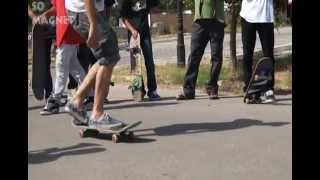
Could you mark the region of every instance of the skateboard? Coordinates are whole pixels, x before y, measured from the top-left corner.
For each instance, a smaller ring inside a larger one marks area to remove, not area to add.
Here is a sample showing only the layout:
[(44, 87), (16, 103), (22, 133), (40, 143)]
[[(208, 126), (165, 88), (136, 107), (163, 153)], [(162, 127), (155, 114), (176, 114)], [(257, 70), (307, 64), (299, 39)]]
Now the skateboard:
[(134, 140), (134, 135), (133, 131), (130, 131), (130, 129), (134, 128), (142, 123), (142, 121), (139, 121), (128, 124), (125, 124), (125, 125), (119, 128), (114, 129), (110, 129), (98, 128), (99, 129), (93, 128), (89, 128), (91, 127), (80, 125), (82, 126), (76, 126), (76, 128), (80, 128), (79, 133), (80, 137), (84, 138), (87, 134), (91, 133), (95, 136), (100, 135), (98, 134), (103, 133), (112, 134), (112, 140), (114, 143), (118, 143), (122, 138), (127, 137), (130, 141)]
[[(254, 99), (257, 95), (258, 96), (260, 97), (261, 93), (263, 93), (268, 90), (267, 88), (268, 83), (272, 80), (273, 73), (272, 75), (273, 64), (272, 59), (267, 57), (264, 57), (260, 59), (256, 64), (247, 88), (244, 97), (244, 103), (249, 104), (250, 102), (249, 97), (252, 96), (253, 96)], [(260, 102), (254, 102), (257, 103), (262, 103)]]
[[(134, 100), (139, 102), (143, 101), (144, 97), (146, 93), (144, 83), (144, 81), (142, 73), (142, 52), (140, 44), (140, 38), (138, 35), (137, 39), (135, 39), (132, 37), (131, 37), (129, 46), (130, 56), (131, 73), (132, 77), (132, 81), (129, 87), (129, 90), (130, 88)], [(139, 68), (137, 68), (137, 64), (139, 64)]]
[(41, 100), (44, 98), (45, 84), (46, 79), (45, 77), (45, 73), (46, 75), (48, 70), (46, 67), (46, 63), (49, 61), (45, 58), (50, 58), (50, 50), (47, 50), (43, 49), (44, 43), (46, 43), (44, 39), (48, 39), (49, 40), (55, 36), (49, 31), (44, 31), (44, 27), (42, 27), (43, 25), (36, 24), (33, 26), (32, 33), (32, 79), (30, 83), (31, 84), (32, 90), (36, 99)]

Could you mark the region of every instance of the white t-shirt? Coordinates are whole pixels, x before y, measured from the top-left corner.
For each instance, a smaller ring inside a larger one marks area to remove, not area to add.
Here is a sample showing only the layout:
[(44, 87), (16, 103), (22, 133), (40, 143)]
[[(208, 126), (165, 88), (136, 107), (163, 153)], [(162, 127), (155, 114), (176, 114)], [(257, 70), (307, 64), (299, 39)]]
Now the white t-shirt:
[[(84, 1), (86, 0), (65, 0), (65, 5), (66, 9), (71, 11), (74, 12), (83, 12), (87, 11), (85, 9), (85, 3)], [(98, 12), (103, 11), (104, 9), (104, 0), (92, 0), (95, 1), (95, 6)]]
[(240, 16), (250, 23), (273, 23), (274, 21), (274, 13), (273, 0), (243, 0), (242, 3), (240, 14)]

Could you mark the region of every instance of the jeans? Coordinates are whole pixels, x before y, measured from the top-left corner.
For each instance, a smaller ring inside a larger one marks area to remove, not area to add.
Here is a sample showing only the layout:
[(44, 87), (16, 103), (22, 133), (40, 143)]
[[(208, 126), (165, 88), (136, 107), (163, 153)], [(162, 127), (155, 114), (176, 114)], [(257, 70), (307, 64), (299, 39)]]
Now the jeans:
[(80, 84), (83, 80), (85, 76), (85, 72), (81, 65), (80, 65), (79, 61), (77, 57), (78, 47), (78, 45), (70, 44), (64, 44), (57, 48), (56, 61), (56, 77), (54, 93), (53, 97), (61, 97), (65, 89), (66, 84), (70, 73), (75, 80)]
[(218, 81), (222, 65), (223, 58), (222, 54), (223, 54), (224, 27), (224, 24), (213, 19), (199, 19), (194, 22), (192, 26), (191, 48), (190, 57), (189, 55), (187, 70), (185, 76), (183, 85), (183, 89), (184, 93), (188, 96), (194, 96), (195, 94), (196, 83), (199, 70), (199, 66), (207, 44), (210, 40), (211, 52), (211, 69), (209, 79), (207, 86), (214, 89), (218, 88), (217, 80)]

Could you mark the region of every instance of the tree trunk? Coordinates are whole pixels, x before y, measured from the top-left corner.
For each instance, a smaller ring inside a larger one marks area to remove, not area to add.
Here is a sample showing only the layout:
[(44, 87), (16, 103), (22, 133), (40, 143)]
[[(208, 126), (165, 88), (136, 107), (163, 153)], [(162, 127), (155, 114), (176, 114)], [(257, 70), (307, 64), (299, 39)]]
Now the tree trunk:
[(238, 66), (238, 61), (236, 55), (236, 41), (237, 25), (239, 13), (239, 7), (235, 4), (234, 3), (231, 7), (231, 14), (230, 31), (230, 56), (232, 64), (233, 72), (234, 79), (239, 77)]
[(180, 67), (185, 67), (185, 48), (184, 41), (183, 24), (183, 0), (178, 0), (177, 3), (177, 23), (177, 59), (177, 66)]

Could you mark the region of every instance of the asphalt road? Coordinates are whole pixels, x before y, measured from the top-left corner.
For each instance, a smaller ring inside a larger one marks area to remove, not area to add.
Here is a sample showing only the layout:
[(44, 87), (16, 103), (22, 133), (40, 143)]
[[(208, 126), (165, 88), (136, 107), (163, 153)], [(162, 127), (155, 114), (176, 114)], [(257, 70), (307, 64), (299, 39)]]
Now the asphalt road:
[(176, 101), (174, 97), (178, 91), (162, 89), (160, 93), (163, 97), (163, 101), (137, 103), (132, 101), (126, 86), (116, 86), (111, 89), (110, 96), (110, 104), (105, 104), (105, 109), (113, 116), (126, 122), (143, 121), (143, 124), (135, 128), (137, 138), (135, 142), (124, 142), (117, 144), (112, 143), (109, 135), (101, 135), (97, 137), (80, 138), (77, 129), (72, 127), (70, 121), (71, 117), (66, 114), (61, 114), (49, 116), (40, 116), (39, 112), (42, 107), (43, 103), (35, 100), (29, 91), (28, 124), (28, 174), (29, 179), (36, 180), (86, 180), (90, 179), (95, 180), (190, 180), (200, 179), (205, 180), (271, 180), (292, 180), (292, 104), (291, 95), (277, 96), (279, 103), (272, 105), (247, 105), (242, 103), (241, 97), (223, 94), (220, 100), (208, 100), (206, 96), (200, 93), (194, 101)]

